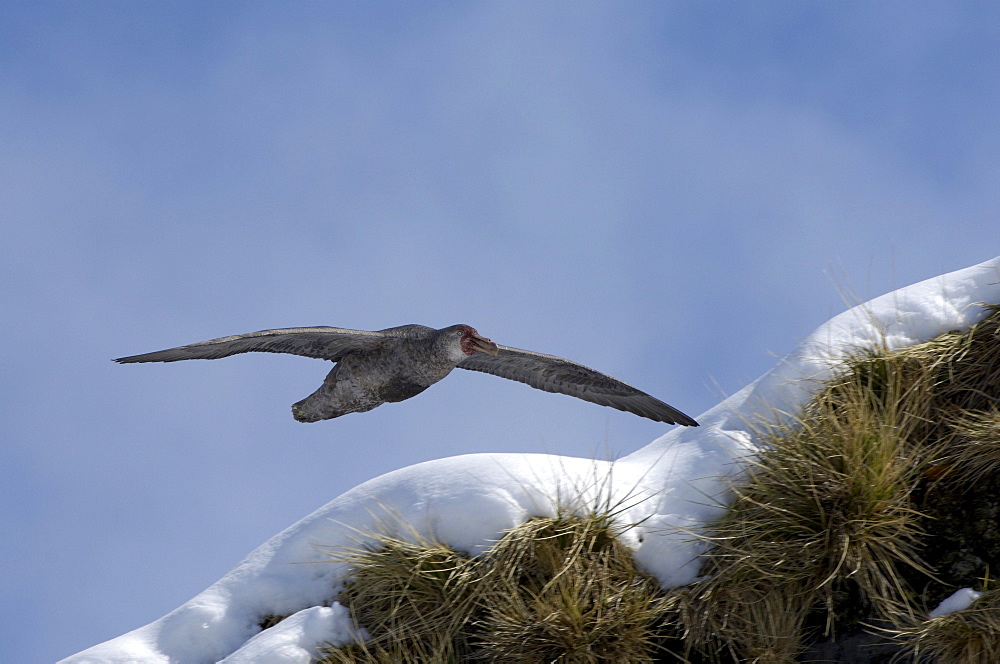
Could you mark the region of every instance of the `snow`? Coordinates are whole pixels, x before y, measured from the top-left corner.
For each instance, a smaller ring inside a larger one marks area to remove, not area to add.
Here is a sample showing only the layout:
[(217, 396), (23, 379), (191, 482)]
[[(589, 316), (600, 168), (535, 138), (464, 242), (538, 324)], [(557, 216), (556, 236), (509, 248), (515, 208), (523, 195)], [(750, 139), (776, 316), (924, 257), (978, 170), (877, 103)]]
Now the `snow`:
[(957, 591), (941, 602), (935, 609), (930, 612), (930, 618), (937, 618), (969, 608), (974, 602), (982, 597), (983, 593), (969, 588), (962, 588)]
[[(331, 601), (346, 572), (345, 565), (326, 562), (325, 548), (356, 545), (377, 532), (436, 538), (462, 550), (478, 554), (505, 531), (532, 516), (554, 515), (558, 506), (589, 506), (598, 501), (620, 507), (620, 521), (636, 525), (622, 536), (635, 550), (637, 562), (668, 587), (694, 581), (700, 545), (689, 533), (717, 515), (738, 461), (755, 450), (749, 423), (798, 408), (845, 355), (881, 345), (894, 349), (925, 341), (950, 330), (966, 329), (985, 316), (986, 310), (975, 303), (1000, 303), (1000, 257), (895, 291), (847, 311), (820, 327), (770, 372), (699, 417), (699, 428), (675, 428), (635, 453), (613, 462), (538, 454), (474, 454), (431, 461), (394, 471), (355, 487), (264, 543), (216, 583), (161, 619), (61, 661), (66, 663), (165, 662), (307, 662), (317, 645), (348, 642), (356, 633), (345, 608)], [(261, 616), (295, 614), (267, 631), (258, 631)]]
[(315, 659), (317, 645), (326, 642), (337, 644), (349, 642), (357, 637), (356, 631), (352, 629), (348, 610), (335, 602), (332, 607), (312, 607), (301, 611), (287, 618), (273, 627), (260, 633), (252, 638), (236, 652), (222, 660), (222, 664), (286, 664), (295, 663), (308, 664)]

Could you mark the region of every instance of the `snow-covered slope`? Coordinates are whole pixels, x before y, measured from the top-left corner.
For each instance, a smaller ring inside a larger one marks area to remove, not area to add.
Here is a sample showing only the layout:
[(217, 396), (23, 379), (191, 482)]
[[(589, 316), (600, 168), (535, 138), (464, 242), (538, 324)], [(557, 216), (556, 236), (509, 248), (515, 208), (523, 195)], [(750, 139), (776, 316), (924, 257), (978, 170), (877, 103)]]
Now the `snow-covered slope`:
[[(713, 498), (723, 498), (726, 479), (735, 469), (734, 461), (754, 450), (747, 422), (797, 408), (845, 354), (880, 343), (896, 349), (924, 341), (950, 330), (968, 328), (987, 313), (975, 303), (1000, 303), (1000, 257), (981, 264), (909, 286), (849, 310), (819, 328), (773, 370), (698, 418), (701, 428), (676, 428), (634, 453), (613, 463), (579, 458), (523, 454), (476, 454), (431, 461), (391, 472), (350, 490), (263, 544), (214, 585), (159, 620), (63, 660), (67, 662), (242, 662), (269, 663), (308, 662), (314, 647), (324, 642), (343, 642), (354, 638), (354, 629), (343, 606), (324, 607), (346, 570), (339, 563), (297, 564), (324, 561), (323, 547), (356, 544), (361, 533), (383, 530), (404, 521), (418, 531), (470, 552), (481, 551), (505, 531), (531, 516), (552, 515), (558, 505), (603, 501), (628, 506), (620, 515), (625, 522), (642, 524), (625, 532), (640, 564), (668, 587), (694, 580), (698, 545), (687, 533), (718, 514)], [(262, 615), (296, 613), (293, 617), (262, 633), (257, 626)]]

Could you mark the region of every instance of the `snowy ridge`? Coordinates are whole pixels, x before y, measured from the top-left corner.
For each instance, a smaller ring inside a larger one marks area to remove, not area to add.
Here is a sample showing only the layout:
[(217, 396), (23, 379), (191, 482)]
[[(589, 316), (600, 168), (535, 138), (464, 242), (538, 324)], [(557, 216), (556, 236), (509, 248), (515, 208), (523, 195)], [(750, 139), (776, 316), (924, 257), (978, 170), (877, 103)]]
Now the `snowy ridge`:
[[(719, 513), (712, 498), (721, 497), (735, 461), (755, 449), (746, 422), (773, 416), (775, 410), (795, 411), (846, 354), (883, 343), (893, 350), (928, 340), (946, 331), (967, 329), (987, 314), (977, 303), (1000, 303), (1000, 258), (900, 289), (847, 311), (824, 324), (770, 372), (699, 417), (700, 428), (676, 428), (636, 452), (613, 463), (543, 454), (474, 454), (426, 462), (385, 474), (350, 490), (263, 544), (215, 584), (163, 618), (61, 661), (67, 663), (182, 662), (275, 663), (308, 662), (317, 644), (346, 642), (356, 637), (347, 611), (342, 606), (322, 607), (346, 572), (342, 564), (295, 564), (325, 560), (321, 547), (357, 544), (361, 533), (383, 530), (401, 519), (420, 532), (472, 553), (482, 551), (505, 530), (532, 516), (553, 515), (558, 504), (592, 504), (596, 499), (626, 506), (620, 518), (627, 523), (643, 523), (624, 534), (640, 564), (667, 586), (689, 583), (696, 577), (698, 546), (687, 534)], [(263, 614), (293, 614), (291, 618), (261, 633), (256, 624)]]

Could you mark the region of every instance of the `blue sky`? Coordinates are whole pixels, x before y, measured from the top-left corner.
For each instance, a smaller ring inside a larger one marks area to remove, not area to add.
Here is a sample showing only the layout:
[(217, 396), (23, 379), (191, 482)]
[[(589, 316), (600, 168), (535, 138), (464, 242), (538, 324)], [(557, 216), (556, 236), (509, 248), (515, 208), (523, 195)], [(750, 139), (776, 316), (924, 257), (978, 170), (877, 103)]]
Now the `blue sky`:
[(764, 371), (808, 333), (851, 301), (997, 256), (999, 11), (988, 2), (349, 3), (345, 2), (8, 2), (0, 32), (0, 277), (3, 281), (0, 371), (0, 560), (3, 566), (0, 642), (9, 661), (49, 662), (156, 619), (204, 588), (273, 534), (363, 480), (423, 460), (488, 450), (617, 456), (637, 449), (665, 430), (656, 423), (473, 372), (459, 372), (411, 401), (311, 426), (293, 422), (288, 407), (318, 387), (329, 366), (294, 356), (251, 355), (214, 362), (118, 366), (109, 359), (219, 336), (275, 327), (324, 324), (372, 329), (412, 322), (441, 326), (465, 321), (500, 343), (563, 355), (622, 378), (695, 416)]

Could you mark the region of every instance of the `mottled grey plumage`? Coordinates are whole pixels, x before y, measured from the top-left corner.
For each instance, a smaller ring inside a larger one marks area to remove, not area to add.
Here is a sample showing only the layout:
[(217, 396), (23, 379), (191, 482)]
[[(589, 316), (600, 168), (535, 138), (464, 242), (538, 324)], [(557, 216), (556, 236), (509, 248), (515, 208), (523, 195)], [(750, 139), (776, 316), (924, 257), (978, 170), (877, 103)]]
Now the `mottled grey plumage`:
[(156, 352), (115, 359), (118, 363), (165, 362), (193, 359), (216, 359), (246, 352), (288, 353), (337, 362), (318, 390), (292, 407), (294, 418), (305, 423), (334, 418), (348, 413), (368, 411), (384, 403), (406, 400), (442, 379), (456, 367), (486, 373), (521, 382), (544, 391), (561, 393), (665, 423), (698, 426), (694, 420), (665, 403), (616, 379), (571, 361), (548, 355), (498, 345), (480, 335), (468, 325), (456, 325), (438, 330), (420, 325), (407, 325), (378, 331), (365, 331), (326, 327), (276, 329), (220, 338)]

